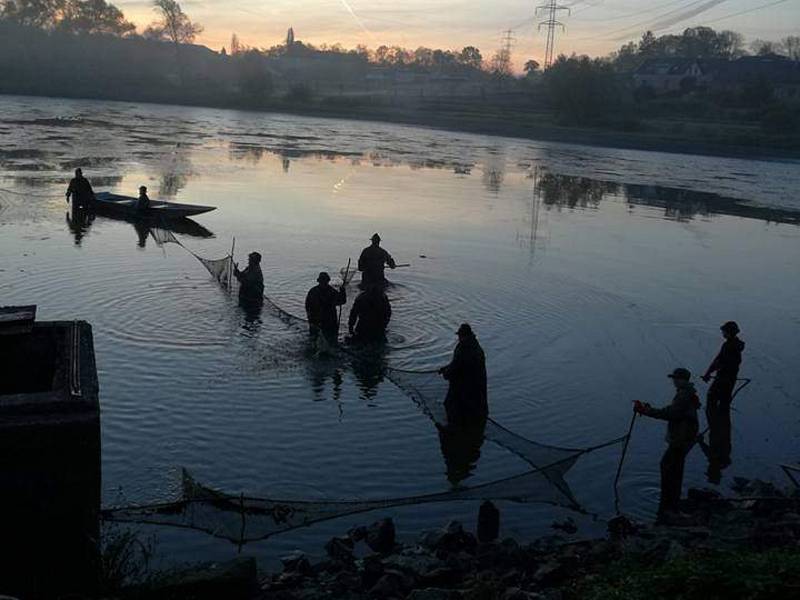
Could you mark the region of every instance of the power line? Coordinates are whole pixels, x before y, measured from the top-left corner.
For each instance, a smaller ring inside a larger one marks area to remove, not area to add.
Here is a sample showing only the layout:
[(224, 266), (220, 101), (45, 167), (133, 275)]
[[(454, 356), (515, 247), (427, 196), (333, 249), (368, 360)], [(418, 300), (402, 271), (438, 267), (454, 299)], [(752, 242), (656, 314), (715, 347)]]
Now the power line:
[(754, 12), (780, 4), (787, 2), (789, 0), (778, 0), (764, 4), (748, 9), (729, 14), (715, 19), (704, 21), (704, 23), (713, 23), (735, 17)]
[(567, 11), (567, 15), (571, 13), (571, 9), (566, 6), (558, 4), (556, 0), (549, 0), (546, 4), (538, 6), (535, 12), (537, 16), (543, 12), (546, 16), (545, 20), (540, 22), (538, 26), (539, 31), (544, 25), (547, 29), (544, 64), (542, 68), (546, 69), (550, 67), (553, 61), (556, 28), (560, 27), (563, 32), (565, 29), (565, 25), (557, 20), (557, 16), (560, 11)]

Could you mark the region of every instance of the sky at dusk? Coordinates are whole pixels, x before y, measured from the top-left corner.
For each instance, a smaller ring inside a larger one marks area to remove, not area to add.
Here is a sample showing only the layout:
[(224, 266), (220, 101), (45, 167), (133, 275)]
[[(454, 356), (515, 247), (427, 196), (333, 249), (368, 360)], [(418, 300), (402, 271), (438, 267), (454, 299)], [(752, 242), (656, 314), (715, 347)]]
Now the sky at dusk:
[[(317, 45), (339, 43), (348, 48), (363, 44), (373, 48), (382, 44), (408, 47), (459, 48), (468, 45), (478, 46), (487, 59), (501, 44), (504, 30), (512, 29), (514, 41), (512, 57), (517, 68), (530, 57), (542, 60), (545, 31), (537, 31), (537, 23), (545, 17), (533, 15), (536, 4), (545, 4), (545, 0), (343, 0), (185, 0), (180, 3), (186, 13), (206, 28), (197, 41), (217, 50), (228, 44), (234, 31), (245, 45), (267, 48), (282, 41), (289, 26), (294, 28), (297, 39)], [(658, 34), (682, 31), (686, 27), (703, 25), (742, 32), (749, 39), (777, 39), (800, 32), (800, 0), (562, 0), (562, 5), (570, 8), (571, 15), (562, 10), (558, 16), (567, 29), (557, 35), (556, 52), (604, 55), (649, 29)], [(142, 29), (156, 17), (148, 0), (118, 0), (115, 4)]]

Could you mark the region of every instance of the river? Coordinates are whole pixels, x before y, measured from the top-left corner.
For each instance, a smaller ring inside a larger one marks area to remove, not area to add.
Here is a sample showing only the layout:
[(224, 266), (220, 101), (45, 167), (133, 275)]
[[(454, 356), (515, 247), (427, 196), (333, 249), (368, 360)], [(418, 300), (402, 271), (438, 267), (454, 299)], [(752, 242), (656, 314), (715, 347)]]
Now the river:
[[(98, 216), (88, 224), (71, 222), (63, 192), (74, 168), (81, 166), (96, 189), (131, 194), (146, 184), (152, 197), (218, 207), (175, 236), (200, 257), (222, 258), (236, 238), (236, 261), (255, 249), (263, 254), (266, 294), (289, 312), (303, 314), (303, 299), (321, 269), (336, 274), (378, 232), (397, 261), (411, 266), (390, 273), (393, 311), (385, 363), (404, 369), (431, 369), (447, 363), (460, 322), (471, 322), (487, 354), (491, 416), (507, 428), (539, 443), (581, 448), (625, 434), (634, 398), (664, 405), (672, 397), (667, 372), (684, 365), (699, 377), (720, 345), (719, 324), (736, 319), (747, 344), (741, 375), (753, 380), (734, 402), (732, 464), (709, 484), (709, 463), (698, 447), (688, 458), (685, 484), (729, 486), (734, 475), (783, 481), (779, 463), (797, 459), (800, 386), (798, 358), (800, 278), (800, 164), (612, 149), (483, 136), (398, 125), (155, 105), (0, 96), (0, 304), (39, 304), (38, 319), (87, 319), (93, 326), (101, 392), (103, 501), (106, 506), (166, 501), (178, 495), (181, 466), (215, 489), (261, 497), (364, 499), (416, 495), (485, 483), (526, 471), (527, 463), (501, 447), (485, 441), (465, 480), (449, 475), (436, 428), (411, 399), (386, 379), (310, 354), (306, 337), (268, 311), (251, 320), (188, 252), (172, 243), (160, 246), (130, 223)], [(528, 538), (548, 531), (552, 520), (573, 516), (583, 536), (599, 530), (593, 515), (614, 515), (613, 480), (621, 449), (617, 445), (581, 457), (565, 478), (587, 515), (547, 504), (501, 502), (503, 534)], [(462, 501), (389, 510), (317, 524), (243, 547), (266, 565), (295, 547), (317, 553), (329, 536), (385, 515), (393, 516), (402, 536), (458, 518), (473, 526), (478, 502)], [(652, 518), (657, 505), (664, 423), (639, 419), (633, 435), (620, 487), (621, 507), (635, 517)], [(238, 547), (200, 532), (140, 525), (166, 562), (234, 557)], [(345, 317), (357, 290), (351, 287)]]

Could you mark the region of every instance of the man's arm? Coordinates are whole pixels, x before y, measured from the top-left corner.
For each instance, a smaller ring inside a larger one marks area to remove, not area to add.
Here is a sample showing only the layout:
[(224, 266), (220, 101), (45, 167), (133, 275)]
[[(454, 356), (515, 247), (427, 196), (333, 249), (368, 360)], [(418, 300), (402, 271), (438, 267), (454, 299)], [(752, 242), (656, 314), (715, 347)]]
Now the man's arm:
[(702, 377), (703, 381), (707, 382), (711, 377), (711, 375), (719, 369), (721, 350), (715, 357)]
[(358, 271), (364, 271), (364, 270), (366, 266), (366, 257), (365, 259), (366, 250), (363, 250), (360, 255), (358, 260), (358, 264), (357, 267)]
[(354, 328), (359, 316), (360, 306), (358, 299), (357, 299), (352, 308), (349, 315), (348, 322), (348, 329), (351, 335), (353, 334)]
[(66, 193), (66, 199), (69, 203), (71, 195), (74, 193), (73, 184), (74, 180), (71, 180), (68, 186)]
[(396, 265), (395, 261), (391, 255), (386, 251), (385, 252), (385, 261), (391, 269), (395, 269)]
[(312, 313), (312, 298), (313, 292), (310, 290), (307, 294), (305, 301), (305, 309), (308, 321), (313, 324)]
[(336, 305), (339, 306), (346, 304), (347, 299), (345, 286), (343, 283), (336, 293), (335, 302)]

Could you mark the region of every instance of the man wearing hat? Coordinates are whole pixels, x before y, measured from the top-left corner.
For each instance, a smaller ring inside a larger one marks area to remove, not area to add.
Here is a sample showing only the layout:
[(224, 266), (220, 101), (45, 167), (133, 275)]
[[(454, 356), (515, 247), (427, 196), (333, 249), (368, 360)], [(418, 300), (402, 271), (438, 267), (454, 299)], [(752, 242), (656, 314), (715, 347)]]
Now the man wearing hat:
[(251, 252), (248, 256), (248, 265), (242, 272), (238, 268), (238, 264), (234, 262), (234, 275), (240, 284), (239, 293), (239, 297), (240, 301), (251, 302), (263, 302), (263, 293), (264, 289), (263, 276), (260, 265), (261, 259), (261, 254), (257, 252)]
[(330, 275), (326, 272), (320, 272), (317, 278), (318, 285), (311, 288), (306, 296), (305, 307), (310, 329), (310, 333), (315, 334), (320, 330), (329, 342), (334, 343), (338, 342), (338, 320), (336, 307), (344, 305), (347, 301), (345, 288), (343, 284), (338, 290), (330, 285)]
[(385, 285), (386, 281), (384, 274), (386, 264), (392, 269), (396, 268), (396, 263), (389, 253), (384, 249), (380, 247), (381, 238), (377, 232), (371, 238), (371, 245), (363, 249), (358, 261), (358, 270), (362, 272), (362, 278), (361, 285), (364, 287), (374, 284)]
[(694, 385), (690, 382), (691, 374), (686, 368), (677, 368), (667, 376), (672, 379), (676, 392), (670, 405), (662, 408), (653, 408), (650, 404), (634, 401), (634, 411), (645, 416), (668, 421), (668, 427), (666, 439), (668, 446), (661, 460), (660, 466), (661, 474), (661, 494), (659, 508), (659, 517), (663, 518), (669, 513), (677, 510), (681, 494), (685, 460), (697, 437), (698, 431), (698, 420), (697, 413), (700, 403)]
[(449, 383), (445, 404), (449, 424), (457, 426), (469, 426), (486, 419), (488, 415), (487, 380), (484, 352), (469, 324), (463, 323), (456, 332), (458, 339), (451, 362), (438, 371)]
[(146, 211), (151, 207), (151, 202), (148, 196), (147, 191), (147, 187), (143, 185), (139, 187), (139, 196), (137, 200), (136, 206), (136, 210), (140, 212)]
[(702, 378), (707, 383), (711, 378), (712, 374), (717, 373), (707, 393), (707, 411), (714, 410), (718, 407), (729, 408), (731, 399), (738, 375), (742, 354), (745, 344), (737, 336), (740, 331), (738, 324), (732, 320), (721, 325), (720, 329), (725, 340), (722, 345), (717, 355), (709, 366)]

